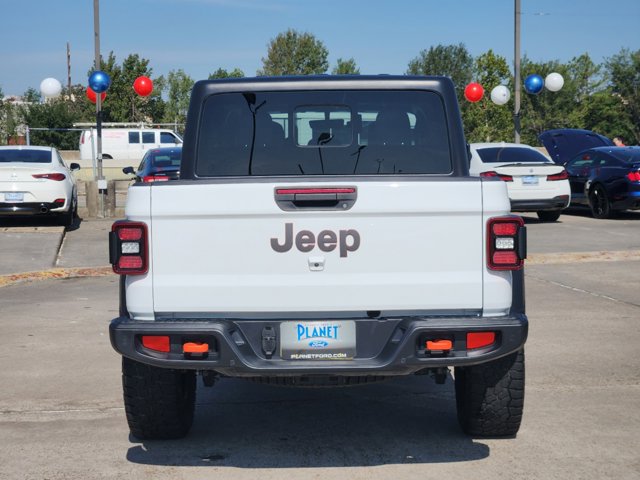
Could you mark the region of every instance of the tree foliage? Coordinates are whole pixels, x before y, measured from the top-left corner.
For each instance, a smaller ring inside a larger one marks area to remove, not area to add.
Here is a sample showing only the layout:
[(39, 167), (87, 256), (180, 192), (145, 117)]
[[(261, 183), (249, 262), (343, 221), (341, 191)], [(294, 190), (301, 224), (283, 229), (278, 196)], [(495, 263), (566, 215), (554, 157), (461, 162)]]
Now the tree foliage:
[(244, 72), (240, 68), (235, 68), (230, 72), (222, 68), (218, 68), (217, 70), (210, 74), (208, 78), (211, 79), (237, 78), (241, 78), (245, 76)]
[(355, 60), (352, 58), (346, 59), (338, 58), (336, 65), (332, 70), (332, 74), (337, 75), (360, 74), (360, 71), (356, 64)]
[(327, 58), (328, 52), (324, 44), (309, 33), (301, 33), (290, 28), (285, 32), (277, 35), (269, 44), (266, 58), (262, 58), (263, 68), (256, 73), (260, 75), (269, 76), (286, 75), (300, 75), (323, 74), (327, 72), (329, 65)]
[(464, 44), (461, 43), (457, 45), (440, 45), (430, 47), (429, 50), (422, 50), (417, 57), (410, 61), (408, 67), (407, 74), (414, 75), (441, 75), (450, 77), (453, 81), (457, 92), (459, 101), (463, 100), (464, 87), (471, 81), (473, 73), (473, 68), (474, 64), (472, 55), (469, 53)]
[(170, 71), (165, 82), (163, 77), (160, 83), (167, 91), (167, 99), (165, 104), (163, 120), (164, 123), (174, 123), (182, 125), (186, 123), (186, 116), (190, 100), (191, 90), (194, 84), (194, 80), (181, 69), (174, 71)]
[(628, 139), (633, 139), (635, 143), (640, 143), (640, 50), (632, 52), (624, 48), (621, 52), (606, 60), (605, 65), (609, 82), (609, 89), (611, 93), (619, 102), (615, 108), (621, 110), (625, 125), (619, 127), (621, 131), (618, 132), (614, 135), (623, 135)]

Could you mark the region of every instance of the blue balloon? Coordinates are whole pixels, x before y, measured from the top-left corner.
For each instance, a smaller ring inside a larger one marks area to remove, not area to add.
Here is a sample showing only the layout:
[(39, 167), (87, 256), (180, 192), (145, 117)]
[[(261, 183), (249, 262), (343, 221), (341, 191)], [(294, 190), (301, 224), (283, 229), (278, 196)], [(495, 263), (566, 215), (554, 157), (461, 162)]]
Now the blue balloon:
[(544, 79), (540, 75), (536, 74), (531, 75), (527, 76), (524, 82), (524, 87), (526, 92), (530, 94), (536, 95), (540, 93), (544, 86)]
[(110, 85), (111, 80), (108, 74), (102, 71), (94, 71), (89, 78), (89, 85), (93, 91), (99, 94), (107, 91)]

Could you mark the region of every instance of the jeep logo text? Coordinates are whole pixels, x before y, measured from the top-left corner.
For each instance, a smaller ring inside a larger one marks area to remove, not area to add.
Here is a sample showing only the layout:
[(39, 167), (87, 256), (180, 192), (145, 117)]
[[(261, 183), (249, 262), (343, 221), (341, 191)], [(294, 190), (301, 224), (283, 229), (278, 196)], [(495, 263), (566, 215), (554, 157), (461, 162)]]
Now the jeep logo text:
[(273, 250), (280, 253), (290, 251), (294, 244), (300, 252), (310, 252), (317, 245), (320, 250), (324, 252), (330, 252), (339, 247), (340, 257), (347, 257), (348, 252), (356, 251), (360, 245), (360, 235), (355, 229), (341, 230), (337, 233), (330, 230), (323, 230), (316, 237), (310, 230), (302, 230), (296, 234), (294, 240), (293, 227), (293, 223), (285, 223), (285, 229), (284, 238), (281, 242), (278, 238), (270, 238), (271, 246)]

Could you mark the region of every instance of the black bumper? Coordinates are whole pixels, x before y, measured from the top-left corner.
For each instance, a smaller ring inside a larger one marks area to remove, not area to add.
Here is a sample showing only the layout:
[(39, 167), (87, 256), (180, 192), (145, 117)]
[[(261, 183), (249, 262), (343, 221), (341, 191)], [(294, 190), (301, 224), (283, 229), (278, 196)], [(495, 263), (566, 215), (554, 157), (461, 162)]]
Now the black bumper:
[(533, 211), (556, 210), (560, 210), (569, 206), (570, 201), (570, 197), (562, 195), (551, 199), (527, 200), (511, 200), (511, 212), (520, 211)]
[(50, 212), (52, 211), (50, 210), (62, 208), (65, 204), (58, 204), (51, 202), (40, 202), (18, 203), (12, 203), (0, 202), (0, 215), (5, 215), (10, 216), (17, 215), (15, 216), (24, 215), (46, 215), (50, 213), (56, 214), (61, 213), (67, 213), (63, 211)]
[[(412, 316), (388, 318), (356, 319), (356, 354), (353, 360), (284, 360), (279, 353), (279, 320), (237, 320), (233, 319), (133, 321), (127, 317), (115, 318), (110, 325), (110, 337), (113, 348), (122, 355), (142, 363), (165, 368), (214, 371), (226, 376), (295, 376), (321, 374), (356, 376), (367, 375), (402, 375), (414, 373), (422, 369), (479, 364), (501, 357), (520, 349), (526, 341), (528, 330), (527, 315), (518, 313), (503, 317), (432, 317)], [(492, 345), (467, 351), (466, 344), (467, 332), (496, 332), (496, 340)], [(141, 345), (142, 335), (165, 335), (170, 337), (171, 351), (167, 353), (150, 350)], [(262, 332), (265, 327), (273, 327), (276, 333), (276, 349), (269, 359), (262, 349)], [(450, 339), (454, 347), (448, 352), (427, 352), (424, 347), (426, 340)], [(209, 350), (196, 358), (182, 352), (182, 345), (187, 342), (200, 342), (209, 344)]]

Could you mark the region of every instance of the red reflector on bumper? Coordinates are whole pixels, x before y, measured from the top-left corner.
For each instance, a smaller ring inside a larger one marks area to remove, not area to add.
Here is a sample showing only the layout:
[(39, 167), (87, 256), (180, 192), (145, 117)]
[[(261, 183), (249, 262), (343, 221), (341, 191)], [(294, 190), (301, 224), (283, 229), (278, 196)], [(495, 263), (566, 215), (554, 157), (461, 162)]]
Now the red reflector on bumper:
[(467, 334), (467, 349), (475, 349), (485, 347), (490, 345), (495, 342), (495, 332), (472, 332)]
[(161, 352), (170, 352), (170, 341), (169, 336), (142, 336), (142, 345), (146, 348), (156, 351)]

